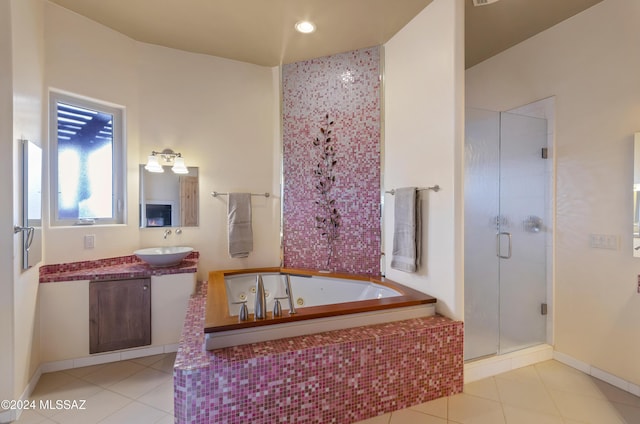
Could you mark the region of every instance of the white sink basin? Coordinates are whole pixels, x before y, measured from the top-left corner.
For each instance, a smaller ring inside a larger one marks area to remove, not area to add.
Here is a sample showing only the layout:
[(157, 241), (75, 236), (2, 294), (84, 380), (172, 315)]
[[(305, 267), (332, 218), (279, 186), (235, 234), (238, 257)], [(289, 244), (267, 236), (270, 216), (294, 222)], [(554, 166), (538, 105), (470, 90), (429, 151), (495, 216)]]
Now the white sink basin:
[(157, 247), (141, 249), (134, 251), (134, 254), (140, 259), (153, 267), (164, 267), (173, 266), (179, 264), (189, 253), (193, 251), (193, 248), (181, 246), (172, 246), (168, 247)]

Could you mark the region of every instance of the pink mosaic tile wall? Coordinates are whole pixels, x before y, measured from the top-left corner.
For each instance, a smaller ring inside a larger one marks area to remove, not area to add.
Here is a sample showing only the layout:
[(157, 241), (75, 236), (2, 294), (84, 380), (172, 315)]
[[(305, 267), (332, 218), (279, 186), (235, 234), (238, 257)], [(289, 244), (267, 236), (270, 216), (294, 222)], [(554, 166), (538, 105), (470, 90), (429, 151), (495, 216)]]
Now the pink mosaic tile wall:
[(337, 209), (341, 215), (340, 233), (330, 270), (362, 274), (379, 274), (380, 268), (380, 58), (379, 47), (375, 47), (291, 64), (283, 66), (283, 100), (284, 190), (283, 208), (284, 212), (284, 266), (297, 268), (326, 269), (327, 247), (316, 227), (315, 218), (317, 213), (314, 171), (319, 155), (312, 144), (319, 132), (321, 123), (326, 115), (335, 122), (333, 129), (337, 163), (335, 167), (336, 179), (333, 191)]
[(176, 422), (194, 424), (215, 423), (238, 424), (242, 423), (263, 424), (278, 422), (348, 424), (445, 396), (463, 392), (463, 323), (436, 316), (264, 342), (209, 351), (203, 351), (204, 339), (203, 329), (206, 283), (201, 285), (191, 300), (174, 370)]

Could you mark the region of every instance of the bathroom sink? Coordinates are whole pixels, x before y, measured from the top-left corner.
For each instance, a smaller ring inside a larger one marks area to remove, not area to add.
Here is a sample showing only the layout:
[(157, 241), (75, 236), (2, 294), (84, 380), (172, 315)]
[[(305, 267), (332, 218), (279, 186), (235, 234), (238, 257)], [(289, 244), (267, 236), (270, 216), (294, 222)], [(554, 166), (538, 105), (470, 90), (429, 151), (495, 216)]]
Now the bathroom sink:
[(179, 264), (187, 255), (193, 251), (193, 248), (181, 246), (171, 246), (169, 247), (155, 247), (136, 250), (134, 253), (137, 257), (148, 264), (153, 267), (166, 267)]

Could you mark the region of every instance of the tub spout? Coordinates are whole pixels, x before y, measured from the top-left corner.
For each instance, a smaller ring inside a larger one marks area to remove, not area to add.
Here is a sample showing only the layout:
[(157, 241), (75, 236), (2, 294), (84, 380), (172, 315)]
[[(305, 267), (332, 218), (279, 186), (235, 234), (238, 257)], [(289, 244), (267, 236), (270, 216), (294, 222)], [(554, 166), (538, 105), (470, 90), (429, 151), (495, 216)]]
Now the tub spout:
[(266, 319), (266, 297), (263, 280), (261, 275), (256, 276), (256, 296), (254, 310), (254, 319)]
[(291, 287), (290, 276), (289, 274), (285, 274), (286, 289), (286, 293), (288, 297), (289, 307), (289, 315), (296, 314), (296, 311), (293, 300), (293, 296)]

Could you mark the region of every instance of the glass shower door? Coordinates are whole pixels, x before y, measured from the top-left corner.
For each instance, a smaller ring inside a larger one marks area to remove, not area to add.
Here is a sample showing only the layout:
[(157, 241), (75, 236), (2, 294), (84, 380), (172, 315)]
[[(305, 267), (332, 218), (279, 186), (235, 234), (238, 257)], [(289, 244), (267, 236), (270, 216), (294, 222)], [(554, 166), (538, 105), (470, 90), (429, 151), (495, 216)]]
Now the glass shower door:
[(499, 269), (500, 339), (499, 354), (546, 342), (546, 317), (543, 313), (543, 306), (546, 302), (546, 236), (545, 210), (546, 162), (542, 155), (542, 148), (547, 146), (547, 120), (503, 112), (500, 117), (500, 188)]
[(466, 123), (465, 204), (465, 360), (508, 352), (544, 342), (546, 338), (546, 319), (541, 311), (546, 298), (546, 226), (543, 218), (545, 214), (546, 165), (541, 153), (546, 144), (546, 120), (514, 114), (474, 109), (468, 109)]
[(465, 360), (495, 354), (499, 351), (499, 264), (496, 252), (497, 219), (499, 214), (500, 178), (500, 117), (498, 112), (475, 109), (467, 109), (466, 115), (465, 162), (465, 218), (465, 321), (464, 352)]

